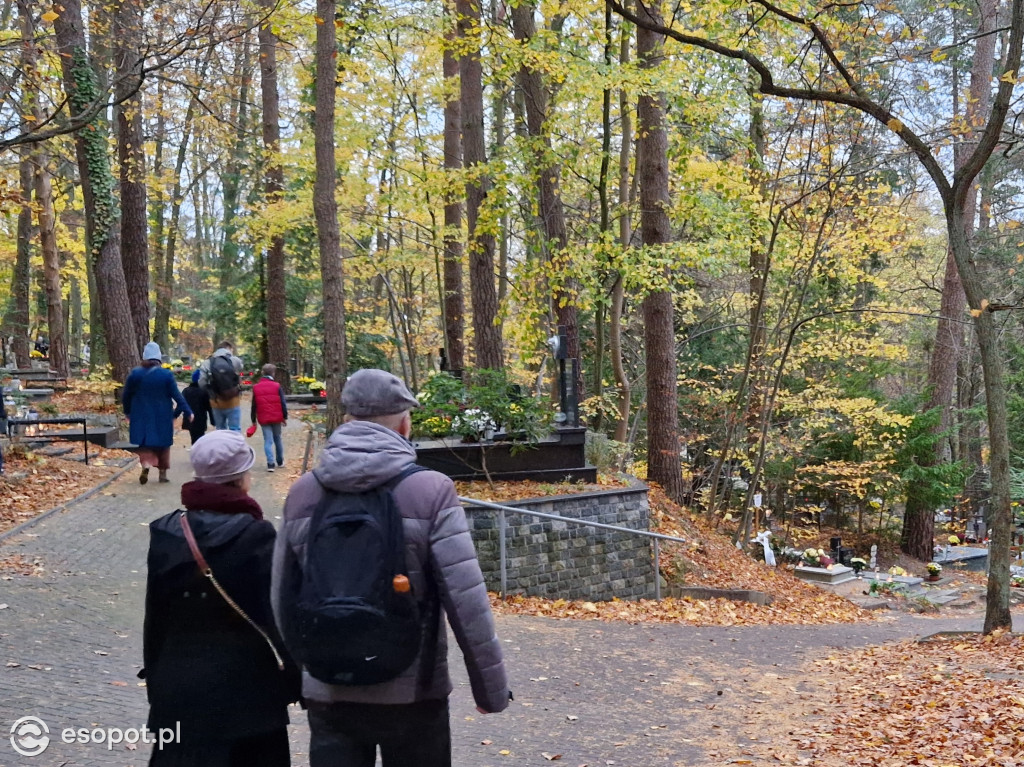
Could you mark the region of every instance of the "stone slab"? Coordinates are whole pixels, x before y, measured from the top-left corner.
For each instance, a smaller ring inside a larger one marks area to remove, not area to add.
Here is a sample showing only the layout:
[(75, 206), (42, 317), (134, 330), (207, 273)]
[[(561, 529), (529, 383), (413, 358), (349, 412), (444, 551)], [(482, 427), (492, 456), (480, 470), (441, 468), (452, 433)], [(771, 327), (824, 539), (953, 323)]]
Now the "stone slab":
[(910, 576), (904, 576), (890, 575), (886, 573), (882, 573), (864, 572), (863, 577), (867, 581), (876, 580), (879, 582), (890, 582), (903, 584), (909, 587), (917, 586), (924, 583), (924, 579), (920, 577)]
[(16, 393), (29, 399), (45, 399), (51, 397), (54, 393), (54, 389), (50, 388), (23, 388)]
[(865, 610), (875, 611), (876, 610), (888, 610), (892, 609), (891, 603), (885, 599), (874, 597), (847, 597), (859, 607)]
[(945, 566), (955, 565), (974, 571), (984, 571), (987, 566), (989, 550), (987, 548), (967, 546), (952, 546), (935, 555), (934, 561)]
[(933, 604), (938, 605), (944, 605), (954, 601), (960, 598), (959, 592), (955, 591), (947, 591), (945, 592), (933, 592), (922, 595), (924, 599)]
[(809, 567), (801, 565), (794, 569), (794, 576), (810, 582), (828, 585), (835, 585), (855, 579), (855, 574), (852, 568), (841, 565), (834, 565), (830, 568)]

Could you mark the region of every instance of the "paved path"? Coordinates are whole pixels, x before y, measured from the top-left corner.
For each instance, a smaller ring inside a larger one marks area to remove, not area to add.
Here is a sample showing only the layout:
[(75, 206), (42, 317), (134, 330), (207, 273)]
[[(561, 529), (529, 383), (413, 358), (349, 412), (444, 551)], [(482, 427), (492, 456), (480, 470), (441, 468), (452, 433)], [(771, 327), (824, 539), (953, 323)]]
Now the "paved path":
[[(751, 738), (764, 737), (747, 727), (751, 710), (770, 706), (769, 694), (782, 686), (800, 690), (799, 666), (835, 647), (853, 647), (953, 628), (980, 628), (980, 615), (942, 621), (900, 614), (875, 624), (825, 627), (711, 628), (567, 621), (512, 616), (499, 619), (516, 700), (505, 714), (483, 717), (475, 711), (456, 649), (451, 651), (457, 686), (452, 701), (454, 764), (460, 767), (549, 764), (544, 754), (572, 767), (724, 764), (727, 760), (707, 752), (740, 754)], [(141, 664), (141, 631), (148, 521), (178, 506), (178, 487), (189, 478), (187, 454), (179, 437), (168, 484), (139, 486), (135, 470), (96, 496), (42, 522), (16, 538), (0, 543), (0, 558), (13, 554), (42, 558), (47, 570), (42, 577), (12, 576), (0, 585), (0, 662), (0, 767), (141, 767), (148, 760), (148, 749), (59, 743), (62, 728), (141, 727), (146, 720), (146, 697), (135, 676)], [(42, 755), (31, 758), (16, 755), (7, 737), (13, 722), (26, 714), (43, 718), (55, 740)], [(288, 478), (256, 470), (254, 493), (270, 519), (278, 517)], [(293, 709), (293, 765), (306, 765), (308, 735), (301, 710)], [(303, 426), (295, 420), (286, 431), (288, 458), (293, 466), (302, 458)], [(261, 467), (260, 436), (252, 440)]]

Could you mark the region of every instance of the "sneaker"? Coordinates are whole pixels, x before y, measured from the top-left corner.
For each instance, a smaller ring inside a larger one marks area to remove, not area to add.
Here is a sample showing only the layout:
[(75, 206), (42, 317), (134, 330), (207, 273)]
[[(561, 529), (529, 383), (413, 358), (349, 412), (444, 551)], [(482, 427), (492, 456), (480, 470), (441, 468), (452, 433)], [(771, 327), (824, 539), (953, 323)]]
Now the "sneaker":
[(143, 467), (141, 471), (139, 478), (139, 483), (144, 486), (148, 481), (149, 469), (148, 467)]
[(275, 471), (275, 467), (272, 465), (268, 465), (267, 470), (267, 471), (272, 473), (273, 472)]
[(284, 463), (282, 462), (278, 462), (277, 464), (277, 468), (282, 468), (284, 465)]
[(159, 477), (158, 481), (161, 483), (167, 483), (171, 481), (168, 479), (166, 470), (161, 470), (159, 473)]

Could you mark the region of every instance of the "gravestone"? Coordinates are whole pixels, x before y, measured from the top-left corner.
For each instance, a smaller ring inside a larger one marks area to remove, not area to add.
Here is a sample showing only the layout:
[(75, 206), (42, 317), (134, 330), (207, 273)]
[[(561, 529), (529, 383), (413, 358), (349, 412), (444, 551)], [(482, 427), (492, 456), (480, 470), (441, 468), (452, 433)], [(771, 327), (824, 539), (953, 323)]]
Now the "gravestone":
[(798, 565), (794, 570), (794, 575), (803, 580), (824, 585), (837, 585), (855, 579), (855, 574), (852, 568), (841, 565), (833, 565), (828, 568), (813, 567)]

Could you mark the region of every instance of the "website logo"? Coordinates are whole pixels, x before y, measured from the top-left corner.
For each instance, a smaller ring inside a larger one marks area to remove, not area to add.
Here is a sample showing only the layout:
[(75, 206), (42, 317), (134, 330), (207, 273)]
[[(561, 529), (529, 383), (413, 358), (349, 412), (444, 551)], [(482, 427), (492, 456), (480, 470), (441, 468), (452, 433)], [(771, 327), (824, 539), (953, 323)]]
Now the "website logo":
[(33, 757), (42, 754), (50, 744), (49, 729), (45, 722), (36, 716), (26, 716), (17, 720), (12, 726), (10, 740), (13, 748), (20, 756)]

